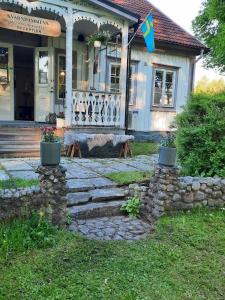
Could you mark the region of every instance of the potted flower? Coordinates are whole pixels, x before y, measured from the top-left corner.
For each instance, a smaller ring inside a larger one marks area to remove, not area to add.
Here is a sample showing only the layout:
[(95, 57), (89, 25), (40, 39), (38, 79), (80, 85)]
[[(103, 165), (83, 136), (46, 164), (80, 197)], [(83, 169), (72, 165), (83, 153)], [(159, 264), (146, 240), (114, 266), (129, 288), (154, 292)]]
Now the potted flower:
[(56, 127), (59, 128), (64, 128), (65, 126), (65, 116), (64, 112), (61, 112), (57, 115), (56, 120)]
[(110, 33), (106, 31), (101, 31), (103, 32), (98, 32), (93, 34), (88, 37), (87, 41), (89, 46), (97, 48), (101, 48), (102, 43), (103, 45), (107, 43), (110, 38)]
[(55, 135), (55, 132), (56, 128), (54, 127), (46, 127), (42, 128), (42, 140), (40, 144), (40, 151), (41, 165), (44, 166), (55, 166), (60, 164), (61, 154), (61, 144), (59, 140)]
[(161, 145), (159, 149), (159, 164), (167, 166), (174, 166), (176, 162), (176, 156), (177, 152), (176, 149), (175, 140), (176, 138), (174, 134), (170, 132), (168, 132), (166, 137), (162, 140)]

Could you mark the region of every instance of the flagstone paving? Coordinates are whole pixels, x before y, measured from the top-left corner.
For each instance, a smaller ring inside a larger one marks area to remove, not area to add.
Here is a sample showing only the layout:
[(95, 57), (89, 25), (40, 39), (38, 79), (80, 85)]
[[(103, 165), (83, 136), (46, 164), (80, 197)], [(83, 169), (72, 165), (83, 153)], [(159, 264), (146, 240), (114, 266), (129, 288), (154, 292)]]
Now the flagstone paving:
[[(67, 168), (67, 178), (70, 185), (75, 188), (80, 186), (82, 191), (82, 186), (86, 186), (87, 184), (96, 188), (100, 186), (109, 186), (114, 184), (104, 177), (106, 174), (116, 172), (145, 171), (150, 171), (154, 169), (154, 166), (157, 161), (157, 155), (152, 155), (150, 156), (138, 156), (133, 158), (123, 159), (94, 159), (62, 158), (61, 164)], [(0, 159), (0, 164), (3, 168), (3, 170), (0, 170), (0, 180), (8, 179), (9, 175), (15, 177), (26, 179), (36, 179), (37, 177), (35, 170), (40, 163), (39, 159), (35, 158), (16, 158), (14, 159)]]

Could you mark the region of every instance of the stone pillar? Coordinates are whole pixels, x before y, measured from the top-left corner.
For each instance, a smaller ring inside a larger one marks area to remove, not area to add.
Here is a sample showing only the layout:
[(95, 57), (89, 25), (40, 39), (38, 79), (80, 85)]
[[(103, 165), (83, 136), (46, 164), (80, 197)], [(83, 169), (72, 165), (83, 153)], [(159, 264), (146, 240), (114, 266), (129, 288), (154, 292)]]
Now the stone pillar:
[(43, 209), (47, 214), (50, 218), (53, 224), (60, 226), (64, 226), (66, 222), (67, 204), (66, 193), (67, 195), (66, 174), (66, 169), (61, 166), (52, 167), (48, 166), (38, 166), (37, 173), (39, 174), (40, 186), (40, 190), (41, 192), (39, 196), (43, 199), (42, 204), (43, 202)]
[(169, 167), (158, 165), (156, 165), (154, 176), (150, 180), (149, 198), (146, 204), (146, 208), (148, 213), (152, 215), (154, 218), (158, 218), (165, 214), (168, 209), (169, 211), (174, 196), (180, 170), (176, 167)]

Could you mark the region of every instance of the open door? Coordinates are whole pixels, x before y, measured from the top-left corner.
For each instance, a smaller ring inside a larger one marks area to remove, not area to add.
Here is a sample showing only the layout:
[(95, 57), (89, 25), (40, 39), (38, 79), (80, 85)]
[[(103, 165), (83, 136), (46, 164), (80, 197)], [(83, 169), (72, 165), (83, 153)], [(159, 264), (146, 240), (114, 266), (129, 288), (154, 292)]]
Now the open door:
[(53, 48), (44, 47), (40, 48), (36, 48), (35, 51), (35, 122), (46, 122), (47, 118), (49, 114), (54, 112), (54, 79), (53, 81), (54, 76), (53, 71), (54, 65), (54, 61)]
[(5, 120), (10, 121), (14, 120), (14, 82), (13, 61), (13, 47), (12, 45), (0, 42), (0, 120)]

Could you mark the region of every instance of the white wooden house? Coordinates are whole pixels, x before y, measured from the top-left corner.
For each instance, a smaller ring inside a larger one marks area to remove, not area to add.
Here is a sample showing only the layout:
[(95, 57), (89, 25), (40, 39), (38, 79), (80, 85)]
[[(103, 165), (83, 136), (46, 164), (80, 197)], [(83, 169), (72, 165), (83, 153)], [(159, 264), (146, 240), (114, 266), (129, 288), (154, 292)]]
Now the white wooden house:
[[(146, 0), (133, 1), (107, 0), (42, 0), (38, 1), (30, 0), (0, 0), (0, 11), (8, 12), (6, 22), (0, 22), (0, 123), (16, 124), (20, 122), (29, 121), (39, 123), (46, 122), (48, 114), (65, 112), (65, 122), (67, 127), (82, 128), (84, 132), (87, 128), (107, 128), (124, 130), (125, 126), (126, 94), (126, 82), (130, 79), (129, 114), (129, 128), (137, 132), (159, 132), (168, 130), (170, 123), (185, 103), (193, 85), (194, 69), (196, 56), (205, 50), (205, 46), (177, 25)], [(133, 30), (134, 25), (146, 16), (151, 8), (153, 8), (155, 31), (156, 50), (153, 54), (147, 53), (143, 39), (139, 32), (133, 43), (131, 58), (131, 77), (127, 78), (128, 43), (129, 35)], [(87, 46), (87, 37), (99, 31), (109, 31), (112, 37), (108, 44), (100, 49)], [(48, 19), (60, 24), (60, 32), (58, 36), (51, 33), (47, 36), (46, 31), (53, 23), (48, 24)], [(43, 19), (37, 21), (36, 17)]]

